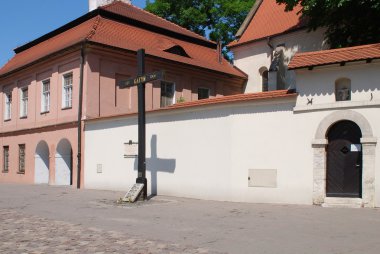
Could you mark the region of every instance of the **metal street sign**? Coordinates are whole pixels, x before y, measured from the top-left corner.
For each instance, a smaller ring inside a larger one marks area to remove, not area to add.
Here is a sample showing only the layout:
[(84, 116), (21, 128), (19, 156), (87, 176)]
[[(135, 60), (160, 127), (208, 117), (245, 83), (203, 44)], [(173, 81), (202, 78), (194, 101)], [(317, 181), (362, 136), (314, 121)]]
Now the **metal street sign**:
[(119, 82), (119, 86), (121, 89), (130, 87), (135, 86), (141, 83), (145, 83), (157, 80), (159, 80), (163, 79), (164, 75), (164, 71), (158, 71), (151, 73), (140, 76), (134, 77), (136, 78), (131, 78), (127, 80), (123, 80)]

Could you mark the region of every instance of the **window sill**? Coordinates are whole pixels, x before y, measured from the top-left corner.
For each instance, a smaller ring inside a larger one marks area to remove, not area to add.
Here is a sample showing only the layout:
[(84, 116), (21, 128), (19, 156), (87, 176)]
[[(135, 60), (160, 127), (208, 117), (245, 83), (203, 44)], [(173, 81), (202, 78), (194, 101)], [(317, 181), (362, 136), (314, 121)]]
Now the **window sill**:
[(9, 173), (9, 171), (2, 171), (2, 173)]
[(25, 175), (25, 172), (22, 172), (18, 171), (17, 174), (24, 175)]
[(44, 111), (39, 113), (42, 115), (44, 115), (50, 113), (50, 111)]
[(71, 107), (63, 107), (65, 108), (61, 108), (61, 110), (68, 110), (73, 108)]
[(27, 116), (20, 116), (20, 119), (27, 119)]
[(4, 119), (4, 122), (8, 122), (12, 120), (10, 119)]

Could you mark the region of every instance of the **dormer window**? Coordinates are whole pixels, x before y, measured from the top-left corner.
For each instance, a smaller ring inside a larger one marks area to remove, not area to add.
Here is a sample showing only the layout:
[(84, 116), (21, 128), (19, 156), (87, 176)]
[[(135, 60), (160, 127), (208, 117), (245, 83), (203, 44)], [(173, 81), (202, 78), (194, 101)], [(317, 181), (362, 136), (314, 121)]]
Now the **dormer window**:
[(165, 50), (163, 51), (170, 53), (185, 57), (190, 58), (190, 57), (182, 47), (178, 45), (176, 45), (172, 47)]
[(342, 78), (335, 81), (335, 91), (336, 101), (350, 101), (351, 99), (351, 80), (347, 78)]

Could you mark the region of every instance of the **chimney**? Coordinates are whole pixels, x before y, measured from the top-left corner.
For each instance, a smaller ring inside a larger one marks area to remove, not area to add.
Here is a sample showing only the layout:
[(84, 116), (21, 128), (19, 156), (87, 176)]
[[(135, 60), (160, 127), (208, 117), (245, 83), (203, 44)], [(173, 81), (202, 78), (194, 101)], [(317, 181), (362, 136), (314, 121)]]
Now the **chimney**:
[(221, 55), (223, 54), (222, 51), (222, 43), (223, 42), (219, 41), (217, 43), (217, 52), (218, 62), (221, 63), (222, 63), (223, 56)]
[(97, 9), (98, 7), (106, 5), (116, 1), (119, 1), (127, 4), (131, 4), (131, 0), (89, 0), (89, 11), (91, 11)]

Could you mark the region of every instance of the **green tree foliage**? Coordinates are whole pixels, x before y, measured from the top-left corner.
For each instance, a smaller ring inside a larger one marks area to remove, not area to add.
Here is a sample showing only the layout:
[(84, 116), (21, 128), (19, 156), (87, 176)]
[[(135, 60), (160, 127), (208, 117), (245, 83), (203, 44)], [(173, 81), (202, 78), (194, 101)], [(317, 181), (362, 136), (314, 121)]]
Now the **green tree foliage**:
[(309, 30), (315, 30), (320, 27), (326, 27), (327, 29), (325, 36), (332, 48), (346, 47), (380, 42), (380, 0), (276, 0), (277, 2), (286, 4), (286, 10), (291, 10), (300, 3), (303, 8), (301, 12), (303, 17), (305, 17), (308, 21)]
[[(221, 41), (224, 46), (233, 40), (235, 39), (235, 34), (244, 20), (255, 1), (256, 0), (156, 0), (153, 2), (147, 1), (146, 6), (146, 10), (188, 29), (200, 35), (205, 36), (214, 41)], [(227, 49), (224, 47), (224, 52), (226, 55)]]

